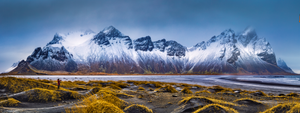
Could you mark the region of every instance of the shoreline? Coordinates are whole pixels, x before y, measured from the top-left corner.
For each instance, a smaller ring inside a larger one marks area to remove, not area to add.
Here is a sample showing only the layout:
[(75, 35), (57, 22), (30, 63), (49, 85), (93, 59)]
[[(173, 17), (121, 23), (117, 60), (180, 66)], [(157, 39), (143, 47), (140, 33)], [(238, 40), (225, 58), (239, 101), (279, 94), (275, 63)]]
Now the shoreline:
[[(128, 75), (119, 76), (119, 75), (110, 76), (100, 75), (102, 76), (90, 75), (79, 75), (75, 76), (55, 75), (47, 75), (43, 76), (33, 75), (27, 76), (29, 75), (10, 75), (8, 76), (13, 76), (28, 77), (38, 79), (50, 79), (55, 80), (58, 78), (62, 79), (64, 81), (68, 81), (68, 80), (72, 81), (77, 80), (87, 81), (92, 80), (104, 80), (102, 81), (113, 80), (117, 81), (120, 80), (130, 80), (151, 81), (172, 82), (183, 83), (192, 84), (196, 84), (205, 86), (209, 86), (220, 85), (220, 86), (234, 89), (253, 90), (259, 90), (263, 91), (267, 93), (280, 94), (287, 94), (291, 92), (300, 93), (300, 85), (285, 84), (264, 82), (252, 80), (238, 80), (237, 78), (242, 76), (236, 75), (154, 75), (156, 76), (148, 75), (141, 76), (137, 75), (132, 75), (128, 76)], [(251, 76), (253, 75), (249, 75), (247, 76)], [(295, 75), (291, 75), (289, 76), (293, 76)]]
[(234, 89), (253, 90), (251, 91), (259, 90), (264, 92), (268, 94), (269, 93), (271, 93), (275, 95), (283, 94), (287, 94), (292, 92), (296, 93), (300, 93), (300, 85), (283, 84), (279, 83), (274, 83), (257, 81), (249, 80), (237, 80), (237, 78), (217, 78), (213, 80), (215, 81), (214, 82), (208, 81), (204, 83), (207, 83), (217, 85)]
[(285, 84), (277, 83), (268, 82), (264, 82), (252, 80), (239, 80), (236, 78), (219, 78), (222, 79), (231, 81), (238, 82), (249, 83), (254, 84), (269, 85), (274, 86), (278, 86), (291, 87), (300, 88), (300, 85)]

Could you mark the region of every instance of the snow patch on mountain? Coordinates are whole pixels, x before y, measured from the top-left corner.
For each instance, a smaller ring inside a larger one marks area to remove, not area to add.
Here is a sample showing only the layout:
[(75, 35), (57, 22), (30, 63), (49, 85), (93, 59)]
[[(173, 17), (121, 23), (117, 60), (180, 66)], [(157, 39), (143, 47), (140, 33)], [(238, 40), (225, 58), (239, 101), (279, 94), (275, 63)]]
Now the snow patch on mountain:
[(55, 35), (52, 41), (50, 41), (47, 45), (47, 46), (49, 45), (58, 44), (62, 46), (62, 45), (67, 48), (68, 48), (72, 47), (77, 46), (91, 39), (90, 37), (94, 36), (95, 34), (94, 32), (90, 30), (88, 30), (84, 31), (72, 32), (65, 34), (59, 33), (55, 34)]

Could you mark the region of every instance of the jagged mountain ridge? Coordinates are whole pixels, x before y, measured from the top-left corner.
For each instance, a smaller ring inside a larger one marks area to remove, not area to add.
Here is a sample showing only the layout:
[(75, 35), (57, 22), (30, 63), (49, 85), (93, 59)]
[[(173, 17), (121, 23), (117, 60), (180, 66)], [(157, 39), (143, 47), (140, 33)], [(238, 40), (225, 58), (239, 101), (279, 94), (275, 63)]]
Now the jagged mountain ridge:
[(65, 34), (55, 34), (53, 40), (51, 41), (43, 48), (39, 47), (35, 49), (32, 55), (28, 56), (26, 61), (35, 68), (41, 70), (55, 71), (60, 70), (72, 72), (80, 71), (91, 72), (120, 73), (120, 74), (147, 73), (183, 73), (204, 74), (208, 72), (219, 73), (252, 73), (256, 74), (271, 73), (285, 73), (287, 72), (277, 66), (276, 57), (269, 42), (266, 41), (266, 39), (258, 37), (254, 29), (248, 28), (242, 33), (237, 34), (231, 29), (226, 30), (219, 35), (213, 37), (207, 41), (203, 41), (192, 47), (188, 48), (175, 41), (162, 39), (157, 41), (152, 41), (150, 36), (143, 37), (133, 40), (128, 36), (126, 36), (111, 25), (98, 33), (97, 34), (90, 30), (82, 32), (77, 32)]
[(277, 62), (279, 67), (287, 72), (292, 73), (296, 73), (289, 67), (288, 67), (284, 60), (280, 58), (279, 57)]
[(29, 67), (29, 63), (23, 60), (21, 61), (19, 61), (17, 66), (9, 72), (7, 73), (9, 74), (16, 75), (23, 74), (27, 74), (32, 75), (39, 74), (35, 72)]

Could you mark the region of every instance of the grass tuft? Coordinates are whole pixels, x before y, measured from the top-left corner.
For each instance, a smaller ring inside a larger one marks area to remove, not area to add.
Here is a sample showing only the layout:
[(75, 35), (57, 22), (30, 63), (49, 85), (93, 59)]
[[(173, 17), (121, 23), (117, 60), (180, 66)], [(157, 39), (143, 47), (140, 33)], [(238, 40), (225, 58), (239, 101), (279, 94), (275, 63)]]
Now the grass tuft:
[(166, 86), (155, 89), (155, 91), (162, 92), (166, 92), (177, 93), (178, 92), (175, 88), (170, 85), (166, 85)]
[(116, 96), (122, 98), (133, 98), (135, 96), (131, 95), (124, 93), (117, 93)]
[(205, 88), (207, 87), (195, 84), (196, 85), (192, 85), (195, 87), (200, 88)]
[(153, 113), (153, 111), (147, 107), (143, 105), (136, 104), (132, 104), (134, 105), (131, 105), (127, 107), (124, 109), (125, 113)]
[(7, 98), (9, 99), (0, 101), (0, 106), (7, 107), (18, 106), (19, 102), (20, 104), (21, 102), (12, 98)]
[(273, 108), (268, 109), (262, 113), (285, 113), (291, 109), (294, 105), (297, 105), (294, 103), (285, 103), (283, 104), (279, 104), (275, 106), (271, 107)]
[(240, 104), (249, 104), (258, 105), (262, 105), (264, 104), (258, 101), (250, 98), (240, 98), (242, 99), (238, 99), (232, 102), (236, 102)]
[(127, 103), (128, 104), (127, 102), (123, 100), (118, 98), (117, 95), (117, 93), (113, 91), (108, 88), (105, 88), (103, 89), (98, 92), (97, 93), (98, 99), (104, 100), (113, 104), (120, 108), (122, 108), (126, 107)]
[(195, 94), (197, 95), (203, 93), (211, 94), (211, 92), (206, 90), (201, 90), (203, 91), (196, 91)]
[(150, 88), (147, 89), (150, 91), (154, 91), (154, 89)]
[(211, 89), (215, 91), (215, 93), (220, 92), (225, 92), (230, 91), (228, 92), (233, 92), (233, 90), (229, 88), (225, 88), (221, 86), (217, 85), (218, 86), (214, 86), (207, 88), (210, 89)]
[(300, 103), (298, 103), (292, 107), (287, 113), (300, 113)]
[(25, 78), (9, 77), (0, 77), (0, 85), (3, 86), (9, 91), (13, 93), (17, 93), (20, 92), (34, 88), (41, 88), (46, 89), (53, 90), (57, 89), (57, 86), (47, 83), (41, 82), (39, 80), (30, 78)]
[(190, 97), (186, 97), (182, 99), (182, 100), (178, 102), (179, 106), (181, 104), (185, 104), (192, 100), (199, 100), (209, 104), (215, 103), (218, 104), (226, 105), (235, 106), (240, 106), (238, 105), (230, 102), (214, 99), (210, 98), (201, 96), (192, 96)]
[(300, 96), (296, 93), (292, 92), (286, 95), (287, 96), (296, 97)]
[(79, 104), (74, 106), (70, 109), (67, 108), (65, 109), (66, 113), (99, 113), (97, 112), (104, 113), (124, 113), (121, 109), (113, 104), (108, 102), (104, 100), (97, 100), (97, 97), (93, 95), (94, 96), (86, 97), (83, 101), (83, 103)]
[(122, 110), (113, 104), (103, 100), (96, 100), (98, 101), (94, 102), (87, 106), (87, 113), (94, 113), (98, 112), (105, 113), (125, 113)]
[(67, 89), (57, 90), (53, 90), (38, 88), (34, 88), (32, 89), (26, 91), (26, 92), (29, 96), (29, 97), (28, 101), (35, 102), (53, 102), (62, 100), (67, 99), (73, 98), (77, 99), (82, 97), (82, 95), (78, 94), (78, 92), (66, 90)]
[(145, 88), (141, 87), (139, 87), (138, 90), (145, 90)]
[(74, 81), (75, 84), (80, 85), (86, 85), (86, 82), (85, 81), (81, 81), (78, 80)]
[(228, 107), (223, 106), (218, 104), (210, 104), (205, 106), (201, 108), (200, 108), (192, 113), (209, 113), (207, 112), (216, 113), (225, 113), (223, 112), (230, 113), (238, 113), (235, 109)]
[(140, 99), (144, 97), (143, 95), (138, 95), (139, 100)]
[(181, 93), (188, 94), (192, 94), (193, 93), (188, 87), (184, 87), (181, 91)]
[(122, 90), (122, 88), (116, 85), (112, 84), (108, 86), (112, 88), (112, 89), (121, 90)]
[(51, 90), (39, 88), (34, 88), (26, 91), (29, 96), (29, 101), (34, 102), (53, 102), (61, 100), (61, 98), (59, 97), (61, 97), (60, 93), (54, 90)]

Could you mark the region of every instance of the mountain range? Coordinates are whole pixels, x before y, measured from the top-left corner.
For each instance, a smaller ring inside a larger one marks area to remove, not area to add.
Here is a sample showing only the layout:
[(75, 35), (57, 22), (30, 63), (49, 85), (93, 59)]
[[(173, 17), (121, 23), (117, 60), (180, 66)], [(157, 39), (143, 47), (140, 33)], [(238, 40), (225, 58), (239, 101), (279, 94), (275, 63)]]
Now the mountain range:
[(294, 73), (281, 58), (277, 60), (274, 52), (269, 42), (264, 38), (259, 37), (253, 28), (246, 28), (242, 33), (236, 33), (231, 29), (227, 29), (220, 34), (212, 37), (207, 41), (200, 42), (191, 47), (186, 47), (175, 41), (163, 39), (152, 42), (150, 35), (133, 40), (128, 36), (125, 35), (113, 26), (109, 26), (98, 33), (89, 30), (64, 34), (55, 34), (53, 39), (43, 47), (37, 47), (32, 54), (28, 56), (26, 60), (20, 61), (12, 66), (8, 73), (13, 74), (32, 74), (42, 72), (63, 72), (83, 74), (87, 74), (95, 72), (109, 74), (109, 73), (120, 74), (292, 74)]

